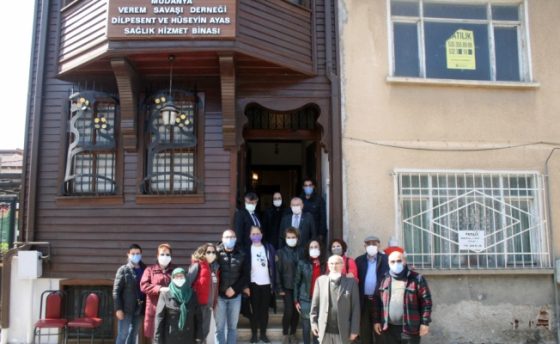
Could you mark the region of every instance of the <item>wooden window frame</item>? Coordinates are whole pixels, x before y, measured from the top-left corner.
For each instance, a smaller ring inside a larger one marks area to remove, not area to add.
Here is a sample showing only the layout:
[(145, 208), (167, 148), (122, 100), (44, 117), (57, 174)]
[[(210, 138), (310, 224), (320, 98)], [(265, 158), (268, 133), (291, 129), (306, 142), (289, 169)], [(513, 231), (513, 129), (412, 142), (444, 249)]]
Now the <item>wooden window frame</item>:
[[(64, 194), (64, 186), (66, 175), (67, 156), (69, 141), (69, 117), (61, 123), (61, 138), (60, 151), (65, 153), (61, 155), (59, 166), (60, 175), (57, 184), (60, 188), (55, 201), (57, 205), (66, 206), (101, 205), (115, 205), (124, 203), (123, 188), (123, 168), (124, 154), (122, 146), (120, 143), (120, 103), (117, 97), (99, 92), (91, 91), (83, 91), (82, 93), (96, 99), (107, 99), (111, 98), (116, 101), (115, 106), (114, 134), (115, 148), (112, 150), (115, 155), (115, 194), (110, 194), (92, 195), (87, 194), (81, 195), (75, 194)], [(66, 100), (63, 109), (64, 113), (68, 114), (70, 110), (70, 101)]]
[(196, 179), (201, 181), (197, 187), (195, 193), (189, 194), (169, 194), (161, 195), (143, 194), (140, 189), (145, 177), (147, 173), (147, 148), (149, 144), (149, 134), (146, 127), (148, 117), (150, 116), (149, 112), (145, 108), (140, 114), (139, 126), (140, 138), (137, 173), (137, 185), (136, 204), (200, 204), (205, 202), (205, 191), (204, 183), (205, 179), (204, 172), (205, 170), (204, 165), (205, 161), (204, 157), (205, 137), (205, 123), (206, 101), (204, 92), (192, 92), (201, 106), (196, 107), (195, 119), (196, 131), (196, 148), (194, 149), (195, 157), (195, 167)]

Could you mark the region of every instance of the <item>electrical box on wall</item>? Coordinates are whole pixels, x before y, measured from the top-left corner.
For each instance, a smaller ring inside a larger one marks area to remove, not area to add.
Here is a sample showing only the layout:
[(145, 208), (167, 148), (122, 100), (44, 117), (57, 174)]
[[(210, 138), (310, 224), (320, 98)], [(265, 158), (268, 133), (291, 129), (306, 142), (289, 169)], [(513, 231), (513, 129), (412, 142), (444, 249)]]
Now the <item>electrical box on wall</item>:
[(18, 277), (21, 279), (35, 279), (41, 277), (42, 273), (42, 262), (41, 258), (42, 254), (40, 251), (18, 251)]

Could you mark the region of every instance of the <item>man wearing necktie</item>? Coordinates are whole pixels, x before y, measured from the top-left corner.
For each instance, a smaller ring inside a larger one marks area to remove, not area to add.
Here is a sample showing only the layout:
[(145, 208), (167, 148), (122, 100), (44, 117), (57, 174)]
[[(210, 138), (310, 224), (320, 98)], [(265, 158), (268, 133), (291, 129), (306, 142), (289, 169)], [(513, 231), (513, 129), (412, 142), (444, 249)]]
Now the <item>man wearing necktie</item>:
[(303, 247), (312, 239), (316, 237), (317, 234), (314, 220), (311, 214), (303, 211), (303, 207), (304, 207), (302, 199), (298, 197), (292, 198), (290, 203), (292, 214), (287, 214), (283, 216), (280, 225), (280, 233), (279, 244), (282, 248), (285, 244), (285, 230), (290, 227), (293, 227), (298, 229), (300, 233), (300, 243)]
[(253, 192), (247, 192), (244, 197), (244, 209), (237, 209), (234, 218), (234, 228), (241, 249), (245, 249), (251, 246), (251, 241), (249, 235), (251, 227), (255, 226), (260, 228), (262, 233), (265, 233), (266, 229), (262, 227), (262, 222), (256, 212), (256, 208), (258, 203), (259, 198), (257, 194)]

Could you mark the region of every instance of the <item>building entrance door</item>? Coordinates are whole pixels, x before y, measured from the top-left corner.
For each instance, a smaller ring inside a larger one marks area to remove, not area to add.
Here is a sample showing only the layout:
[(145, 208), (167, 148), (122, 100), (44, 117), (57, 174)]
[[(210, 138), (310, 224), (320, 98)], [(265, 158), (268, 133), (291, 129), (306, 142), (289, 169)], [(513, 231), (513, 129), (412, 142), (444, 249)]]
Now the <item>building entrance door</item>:
[(249, 191), (255, 191), (260, 197), (259, 207), (261, 211), (272, 205), (272, 197), (274, 192), (280, 192), (284, 200), (284, 206), (288, 205), (289, 198), (300, 195), (303, 179), (307, 177), (317, 180), (321, 179), (320, 129), (316, 123), (318, 112), (316, 106), (310, 105), (297, 110), (281, 112), (272, 111), (256, 105), (248, 105), (245, 114), (249, 120), (243, 131), (244, 143), (240, 153), (238, 183), (240, 196)]

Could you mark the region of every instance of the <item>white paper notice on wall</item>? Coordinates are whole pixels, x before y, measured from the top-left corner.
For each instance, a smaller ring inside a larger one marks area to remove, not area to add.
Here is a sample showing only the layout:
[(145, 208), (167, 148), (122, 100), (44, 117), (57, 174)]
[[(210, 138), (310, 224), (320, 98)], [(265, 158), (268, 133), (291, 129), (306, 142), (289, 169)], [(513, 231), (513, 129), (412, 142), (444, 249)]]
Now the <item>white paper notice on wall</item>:
[(485, 230), (461, 230), (458, 232), (459, 250), (468, 250), (476, 252), (480, 252), (484, 250), (486, 245), (485, 244)]

